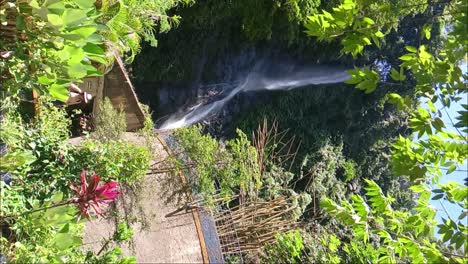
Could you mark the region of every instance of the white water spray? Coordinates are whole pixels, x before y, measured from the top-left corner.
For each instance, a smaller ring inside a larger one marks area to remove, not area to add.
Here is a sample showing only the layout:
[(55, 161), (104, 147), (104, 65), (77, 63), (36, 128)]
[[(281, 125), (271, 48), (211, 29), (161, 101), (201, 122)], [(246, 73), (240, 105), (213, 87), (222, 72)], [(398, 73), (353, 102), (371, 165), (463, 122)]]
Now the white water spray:
[(160, 130), (167, 130), (185, 127), (198, 122), (213, 114), (217, 113), (228, 102), (237, 94), (241, 92), (265, 90), (288, 90), (309, 85), (327, 84), (344, 82), (349, 76), (344, 69), (325, 66), (315, 66), (299, 69), (291, 67), (287, 70), (277, 71), (274, 74), (256, 71), (252, 72), (246, 77), (244, 81), (240, 83), (223, 97), (217, 100), (204, 105), (199, 103), (194, 106), (189, 108), (187, 112), (181, 117), (172, 116), (161, 125)]

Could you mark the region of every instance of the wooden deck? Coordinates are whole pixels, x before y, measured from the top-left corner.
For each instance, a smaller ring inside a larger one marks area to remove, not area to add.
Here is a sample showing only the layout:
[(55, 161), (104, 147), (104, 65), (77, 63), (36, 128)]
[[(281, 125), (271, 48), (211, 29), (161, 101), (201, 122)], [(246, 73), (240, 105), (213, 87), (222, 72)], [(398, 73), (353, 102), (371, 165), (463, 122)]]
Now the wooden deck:
[(145, 118), (144, 114), (140, 106), (139, 101), (133, 86), (122, 61), (118, 55), (115, 55), (115, 62), (111, 70), (103, 76), (95, 77), (85, 78), (82, 84), (79, 85), (81, 89), (94, 96), (95, 99), (93, 105), (93, 113), (97, 114), (99, 110), (98, 106), (100, 101), (107, 96), (111, 101), (114, 107), (115, 108), (122, 109), (126, 113), (127, 131), (135, 131), (143, 126)]

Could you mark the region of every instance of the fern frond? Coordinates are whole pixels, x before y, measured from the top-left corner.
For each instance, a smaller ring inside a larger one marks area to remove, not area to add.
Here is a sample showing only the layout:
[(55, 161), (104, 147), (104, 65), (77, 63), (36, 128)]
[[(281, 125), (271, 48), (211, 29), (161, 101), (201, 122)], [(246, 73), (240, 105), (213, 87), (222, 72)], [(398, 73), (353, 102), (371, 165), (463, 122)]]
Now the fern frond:
[(391, 206), (391, 202), (383, 193), (380, 187), (375, 182), (371, 180), (365, 179), (365, 181), (367, 185), (364, 189), (366, 190), (366, 195), (367, 195), (372, 207), (372, 212), (378, 214), (383, 214), (385, 215), (390, 214), (394, 211), (393, 210)]

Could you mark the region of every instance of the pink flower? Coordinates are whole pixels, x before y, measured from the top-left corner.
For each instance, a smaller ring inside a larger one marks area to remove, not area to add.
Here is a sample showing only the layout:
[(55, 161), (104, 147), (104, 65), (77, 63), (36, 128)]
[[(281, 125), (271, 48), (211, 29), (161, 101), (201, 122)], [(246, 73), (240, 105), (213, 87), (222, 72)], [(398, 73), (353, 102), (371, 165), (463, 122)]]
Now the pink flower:
[(99, 184), (100, 180), (100, 176), (94, 173), (90, 179), (89, 185), (86, 178), (86, 171), (83, 169), (80, 176), (81, 178), (81, 186), (73, 186), (71, 187), (74, 191), (76, 195), (72, 202), (77, 203), (80, 210), (79, 215), (90, 219), (89, 210), (91, 207), (97, 215), (102, 216), (102, 210), (100, 206), (101, 204), (107, 205), (115, 200), (120, 193), (117, 191), (118, 183), (114, 181), (111, 181), (105, 184)]
[[(111, 181), (103, 185), (99, 185), (96, 189), (96, 195), (98, 199), (104, 203), (109, 203), (115, 200), (118, 195), (120, 194), (117, 190), (117, 186), (118, 186), (117, 182), (113, 181)], [(95, 175), (98, 177), (100, 176)]]

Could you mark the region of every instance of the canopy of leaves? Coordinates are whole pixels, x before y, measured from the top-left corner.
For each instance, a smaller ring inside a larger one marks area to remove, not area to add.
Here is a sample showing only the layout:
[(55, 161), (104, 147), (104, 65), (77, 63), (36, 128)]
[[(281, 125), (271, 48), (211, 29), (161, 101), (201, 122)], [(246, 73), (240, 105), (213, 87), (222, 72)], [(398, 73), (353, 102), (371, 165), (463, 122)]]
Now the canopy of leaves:
[[(466, 161), (468, 155), (466, 134), (449, 132), (441, 118), (443, 109), (467, 95), (466, 78), (459, 66), (466, 54), (466, 23), (460, 23), (461, 19), (466, 19), (466, 2), (460, 1), (447, 2), (442, 14), (434, 14), (432, 24), (424, 25), (421, 31), (421, 39), (431, 39), (431, 27), (437, 23), (445, 23), (448, 33), (441, 41), (440, 48), (432, 54), (425, 45), (414, 46), (406, 46), (407, 53), (400, 56), (400, 69), (392, 69), (390, 77), (401, 84), (410, 77), (413, 81), (417, 94), (426, 99), (427, 108), (419, 107), (413, 112), (408, 124), (418, 139), (407, 138), (400, 136), (393, 144), (391, 164), (396, 175), (408, 175), (413, 182), (430, 182), (437, 183), (443, 169), (449, 174)], [(419, 194), (418, 203), (411, 213), (391, 210), (392, 198), (384, 196), (376, 184), (369, 181), (366, 190), (373, 213), (385, 215), (386, 219), (374, 219), (380, 240), (389, 245), (380, 250), (381, 254), (385, 254), (379, 261), (397, 261), (393, 257), (409, 258), (416, 262), (436, 262), (454, 260), (461, 261), (463, 256), (443, 252), (431, 242), (435, 214), (428, 206), (430, 193), (425, 185), (413, 185), (412, 190)], [(434, 6), (442, 2), (422, 3), (412, 3), (408, 9), (400, 8), (390, 17), (385, 11), (391, 4), (387, 3), (348, 0), (333, 9), (333, 13), (324, 12), (310, 17), (306, 25), (309, 35), (328, 41), (340, 40), (343, 47), (342, 52), (357, 57), (371, 42), (364, 39), (373, 39), (374, 45), (380, 46), (378, 38), (397, 28), (399, 21), (405, 16), (426, 10), (430, 4)], [(322, 205), (330, 213), (338, 217), (347, 225), (352, 226), (356, 236), (364, 242), (368, 241), (368, 213), (362, 209), (367, 206), (362, 198), (353, 197), (353, 201), (361, 201), (353, 204), (344, 201), (340, 206), (328, 199), (324, 200)], [(367, 66), (350, 71), (351, 78), (349, 82), (367, 93), (377, 90), (380, 82), (384, 82), (374, 70)], [(466, 255), (466, 243), (461, 238), (465, 225), (458, 220), (449, 219), (440, 225), (440, 233), (444, 234), (443, 241), (449, 241), (458, 249), (464, 245)], [(447, 195), (449, 203), (466, 203), (467, 196), (461, 194), (455, 183), (451, 183), (450, 187), (443, 185), (434, 198), (439, 199)], [(390, 94), (389, 99), (401, 109), (409, 106), (407, 99), (397, 94)], [(460, 111), (456, 119), (461, 121), (453, 126), (463, 127), (466, 111)], [(383, 11), (382, 19), (370, 19), (373, 15), (377, 18), (378, 11)], [(434, 106), (437, 101), (443, 106), (438, 109)], [(360, 39), (351, 39), (359, 33)], [(361, 28), (363, 20), (368, 24)], [(375, 33), (379, 29), (386, 33)], [(405, 230), (413, 232), (404, 235)], [(467, 217), (460, 214), (460, 219)], [(454, 200), (455, 196), (462, 200)], [(459, 204), (463, 208), (467, 207), (463, 204)]]

